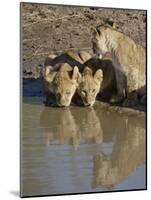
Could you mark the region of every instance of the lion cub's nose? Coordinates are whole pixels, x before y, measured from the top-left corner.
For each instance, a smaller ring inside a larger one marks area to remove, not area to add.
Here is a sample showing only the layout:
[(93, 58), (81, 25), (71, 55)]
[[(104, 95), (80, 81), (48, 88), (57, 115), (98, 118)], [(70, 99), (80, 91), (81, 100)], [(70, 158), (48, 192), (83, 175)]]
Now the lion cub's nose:
[(66, 97), (61, 97), (59, 103), (60, 105), (59, 106), (65, 107), (70, 105), (70, 103), (69, 99), (65, 98)]
[(62, 103), (59, 102), (57, 103), (59, 107), (65, 107), (69, 106), (69, 103), (64, 103), (60, 102)]

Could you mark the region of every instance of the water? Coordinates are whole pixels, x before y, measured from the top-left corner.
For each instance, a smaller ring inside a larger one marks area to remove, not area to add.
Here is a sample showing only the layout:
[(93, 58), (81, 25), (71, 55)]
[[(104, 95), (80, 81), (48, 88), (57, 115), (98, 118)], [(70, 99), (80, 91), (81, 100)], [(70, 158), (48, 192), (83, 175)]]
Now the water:
[(21, 145), (22, 143), (21, 154), (22, 158), (21, 163), (22, 168), (21, 173), (21, 192), (22, 196), (50, 195), (68, 193), (83, 193), (88, 192), (121, 190), (144, 189), (146, 188), (146, 168), (145, 164), (146, 154), (146, 138), (145, 117), (122, 115), (124, 114), (106, 112), (95, 108), (77, 107), (63, 108), (45, 107), (42, 103), (42, 99), (38, 98), (28, 98), (24, 98), (22, 113), (22, 124)]

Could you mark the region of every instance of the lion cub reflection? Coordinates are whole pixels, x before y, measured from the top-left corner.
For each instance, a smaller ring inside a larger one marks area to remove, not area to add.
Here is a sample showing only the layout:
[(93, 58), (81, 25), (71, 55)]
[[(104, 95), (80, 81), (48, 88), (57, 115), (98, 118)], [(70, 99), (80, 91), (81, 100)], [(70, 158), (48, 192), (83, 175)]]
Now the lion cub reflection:
[[(122, 121), (121, 122), (122, 126), (117, 129), (117, 125), (115, 121), (115, 128), (113, 125), (112, 129), (114, 133), (114, 128), (116, 133), (118, 132), (118, 133), (114, 139), (113, 148), (112, 154), (109, 156), (103, 153), (95, 156), (94, 159), (93, 173), (94, 175), (92, 182), (92, 187), (97, 188), (95, 187), (102, 186), (108, 188), (109, 190), (113, 189), (116, 184), (118, 184), (126, 178), (133, 172), (135, 171), (137, 167), (145, 163), (145, 156), (146, 158), (145, 151), (145, 131), (145, 123), (144, 119), (140, 118), (133, 119), (131, 118), (126, 118), (120, 119), (121, 117), (118, 118)], [(105, 133), (106, 129), (103, 129), (104, 134)], [(108, 127), (105, 128), (108, 129)]]
[(73, 145), (76, 150), (80, 144), (81, 143), (102, 143), (102, 139), (103, 137), (102, 132), (102, 128), (98, 117), (94, 109), (88, 108), (83, 108), (81, 112), (81, 108), (69, 108), (51, 109), (47, 107), (43, 110), (43, 111), (40, 118), (40, 125), (45, 128), (45, 131), (47, 135), (47, 144), (57, 143), (62, 144), (69, 144)]

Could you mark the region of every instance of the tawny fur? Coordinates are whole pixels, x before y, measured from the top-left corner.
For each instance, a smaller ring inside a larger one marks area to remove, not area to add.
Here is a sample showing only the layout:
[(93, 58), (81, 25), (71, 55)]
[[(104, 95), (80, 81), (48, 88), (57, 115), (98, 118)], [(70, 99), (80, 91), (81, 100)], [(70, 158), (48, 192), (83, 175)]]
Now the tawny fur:
[(146, 81), (146, 61), (145, 48), (139, 45), (133, 40), (129, 37), (124, 34), (109, 27), (105, 26), (99, 26), (94, 33), (93, 36), (92, 40), (94, 53), (95, 53), (100, 57), (106, 53), (109, 52), (111, 53), (115, 70), (115, 74), (117, 83), (117, 87), (120, 91), (124, 88), (120, 88), (122, 84), (121, 82), (122, 80), (120, 76), (117, 72), (117, 70), (119, 70), (125, 74), (127, 81), (127, 85), (126, 89), (128, 93), (134, 92), (145, 85)]
[(116, 88), (115, 71), (113, 65), (112, 59), (110, 54), (106, 54), (102, 59), (92, 58), (87, 61), (88, 62), (83, 63), (90, 68), (93, 72), (94, 73), (99, 69), (101, 69), (103, 74), (102, 77), (102, 81), (100, 85), (100, 90), (98, 91), (100, 99), (104, 101), (109, 101), (111, 98), (116, 92)]
[(65, 63), (64, 64), (60, 64), (55, 67), (51, 66), (45, 66), (45, 67), (42, 74), (44, 92), (48, 101), (51, 97), (51, 93), (55, 95), (58, 106), (69, 106), (71, 102), (73, 95), (74, 95), (77, 88), (79, 79), (80, 79), (81, 75), (78, 69), (78, 67), (71, 67), (69, 64)]

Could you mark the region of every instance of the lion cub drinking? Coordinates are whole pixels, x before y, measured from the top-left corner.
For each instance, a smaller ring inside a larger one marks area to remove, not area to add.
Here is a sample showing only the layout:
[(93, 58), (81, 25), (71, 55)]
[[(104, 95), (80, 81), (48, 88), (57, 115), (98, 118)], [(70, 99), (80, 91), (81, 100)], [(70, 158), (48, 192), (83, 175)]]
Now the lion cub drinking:
[(83, 70), (80, 82), (78, 86), (77, 91), (82, 100), (84, 105), (87, 106), (93, 106), (95, 102), (96, 97), (97, 95), (100, 91), (101, 84), (103, 80), (103, 73), (101, 69), (94, 70), (94, 69), (87, 66)]
[(106, 54), (102, 59), (93, 58), (93, 57), (83, 64), (89, 67), (93, 72), (93, 73), (99, 69), (100, 70), (102, 70), (102, 75), (100, 79), (101, 83), (100, 84), (100, 88), (98, 92), (99, 96), (99, 99), (104, 101), (106, 102), (110, 102), (114, 95), (115, 97), (117, 92), (116, 85), (115, 76), (115, 72), (112, 61), (111, 56), (110, 54)]
[(81, 75), (77, 66), (73, 67), (66, 63), (62, 64), (60, 64), (54, 67), (52, 66), (45, 66), (45, 67), (42, 73), (43, 85), (44, 92), (46, 96), (46, 104), (50, 104), (51, 101), (53, 96), (52, 95), (52, 94), (55, 95), (58, 107), (59, 106), (69, 106), (71, 102), (71, 100), (77, 88), (79, 79), (80, 79)]

